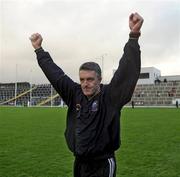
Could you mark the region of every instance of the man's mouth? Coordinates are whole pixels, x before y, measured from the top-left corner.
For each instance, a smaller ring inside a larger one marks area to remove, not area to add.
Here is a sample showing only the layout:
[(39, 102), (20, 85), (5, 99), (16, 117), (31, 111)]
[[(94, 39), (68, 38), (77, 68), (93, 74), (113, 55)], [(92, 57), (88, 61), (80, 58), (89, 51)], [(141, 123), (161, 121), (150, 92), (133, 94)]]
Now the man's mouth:
[(86, 88), (83, 90), (88, 91), (91, 89)]
[(82, 90), (86, 91), (90, 91), (90, 88), (85, 88)]

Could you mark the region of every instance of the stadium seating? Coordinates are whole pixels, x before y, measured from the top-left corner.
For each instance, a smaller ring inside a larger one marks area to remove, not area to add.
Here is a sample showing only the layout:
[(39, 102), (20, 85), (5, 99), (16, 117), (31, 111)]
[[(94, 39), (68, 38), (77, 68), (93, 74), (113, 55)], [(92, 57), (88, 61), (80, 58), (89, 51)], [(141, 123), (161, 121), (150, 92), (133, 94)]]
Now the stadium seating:
[[(21, 95), (15, 100), (15, 92), (16, 84), (14, 83), (0, 83), (0, 104), (3, 105), (8, 105), (27, 106), (30, 104), (31, 106), (35, 106), (43, 102), (52, 96), (57, 94), (57, 93), (53, 87), (52, 88), (50, 84), (36, 84), (30, 85), (30, 83), (26, 82), (18, 82), (17, 85), (16, 96)], [(141, 85), (137, 85), (134, 91), (134, 92), (133, 96), (131, 100), (127, 105), (131, 105), (132, 101), (133, 101), (136, 106), (173, 106), (173, 100), (178, 99), (180, 99), (180, 81), (168, 81), (166, 82), (162, 82), (153, 84)], [(60, 97), (56, 97), (55, 99), (44, 104), (44, 106), (57, 106), (61, 105), (61, 99)]]
[[(16, 88), (16, 84), (14, 83), (0, 83), (0, 104), (3, 105), (10, 105), (14, 106), (16, 103), (16, 106), (28, 106), (28, 105), (30, 102), (32, 106), (35, 106), (41, 102), (51, 97), (51, 93), (53, 95), (57, 94), (56, 92), (50, 84), (46, 84), (30, 85), (30, 83), (24, 82), (19, 82), (21, 83), (17, 83), (17, 90)], [(55, 106), (57, 106), (61, 104), (61, 100), (59, 96), (52, 101), (52, 105)], [(51, 104), (51, 102), (49, 102), (44, 105), (46, 106), (50, 106)], [(15, 99), (15, 89), (16, 91), (16, 96), (19, 98)], [(20, 97), (17, 96), (20, 95)]]
[(162, 82), (154, 84), (144, 85), (137, 85), (134, 92), (131, 102), (129, 102), (130, 105), (133, 100), (135, 104), (135, 105), (144, 106), (168, 106), (173, 105), (173, 100), (180, 98), (180, 81), (170, 81), (166, 82)]

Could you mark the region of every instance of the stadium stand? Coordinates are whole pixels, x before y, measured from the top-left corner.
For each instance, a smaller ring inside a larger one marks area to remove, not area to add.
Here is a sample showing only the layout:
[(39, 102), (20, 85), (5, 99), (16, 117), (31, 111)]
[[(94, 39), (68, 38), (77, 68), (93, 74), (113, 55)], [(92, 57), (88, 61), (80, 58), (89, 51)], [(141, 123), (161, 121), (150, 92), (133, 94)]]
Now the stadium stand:
[(15, 84), (13, 83), (9, 83), (5, 84), (1, 83), (0, 86), (0, 103), (5, 102), (7, 100), (12, 99), (10, 98), (14, 97), (15, 93)]
[(174, 104), (174, 100), (179, 99), (180, 97), (180, 81), (164, 81), (166, 82), (161, 82), (154, 84), (138, 84), (135, 89), (133, 96), (130, 103), (129, 103), (130, 105), (133, 100), (134, 102), (134, 104), (140, 106), (173, 106)]
[[(26, 82), (20, 82), (16, 83), (0, 83), (0, 105), (11, 106), (64, 106), (64, 104), (61, 99), (60, 97), (55, 90), (50, 84), (37, 84), (30, 85), (30, 83)], [(175, 106), (177, 103), (180, 104), (180, 80), (169, 80), (162, 78), (164, 79), (157, 82), (152, 83), (154, 84), (137, 84), (136, 88), (135, 89), (131, 100), (127, 105), (127, 106), (131, 106), (133, 102), (134, 107), (135, 106)]]
[[(161, 106), (169, 106), (178, 107), (180, 104), (180, 75), (161, 76), (161, 71), (154, 67), (142, 67), (140, 75), (135, 89), (131, 101), (125, 106), (154, 106), (152, 107)], [(16, 83), (0, 83), (0, 105), (9, 106), (63, 106), (65, 105), (60, 97), (57, 93), (55, 89), (49, 84), (31, 84), (27, 82), (20, 82)], [(113, 69), (113, 74), (115, 71)]]
[(57, 94), (57, 93), (50, 84), (42, 84), (34, 85), (36, 84), (31, 85), (27, 82), (20, 82), (18, 83), (0, 83), (0, 105), (15, 106), (34, 106), (38, 105), (43, 102), (44, 102), (43, 106), (57, 106), (61, 105), (62, 107), (62, 102), (60, 97), (58, 96), (54, 97), (54, 98), (52, 101), (50, 98)]

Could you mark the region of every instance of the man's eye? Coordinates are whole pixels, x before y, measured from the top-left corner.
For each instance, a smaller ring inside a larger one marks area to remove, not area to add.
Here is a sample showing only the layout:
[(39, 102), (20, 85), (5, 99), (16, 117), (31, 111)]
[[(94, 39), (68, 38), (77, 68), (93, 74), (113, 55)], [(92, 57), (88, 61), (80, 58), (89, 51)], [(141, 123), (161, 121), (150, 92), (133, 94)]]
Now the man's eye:
[(93, 79), (95, 78), (89, 78), (86, 80), (91, 81), (95, 80)]

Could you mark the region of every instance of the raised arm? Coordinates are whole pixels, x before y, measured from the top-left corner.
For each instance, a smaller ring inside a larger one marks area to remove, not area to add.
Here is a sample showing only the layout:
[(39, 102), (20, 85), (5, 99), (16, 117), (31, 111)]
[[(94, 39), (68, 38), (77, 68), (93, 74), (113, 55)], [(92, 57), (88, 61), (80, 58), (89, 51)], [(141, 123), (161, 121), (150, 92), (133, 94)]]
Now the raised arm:
[(33, 34), (32, 34), (30, 38), (32, 45), (34, 48), (37, 55), (37, 57), (38, 63), (41, 68), (48, 79), (53, 86), (60, 95), (67, 105), (69, 105), (71, 102), (74, 90), (75, 90), (74, 88), (76, 85), (68, 76), (64, 74), (63, 70), (54, 63), (51, 57), (48, 52), (45, 52), (41, 46), (43, 39), (41, 35), (37, 33)]
[(119, 63), (118, 69), (116, 71), (109, 85), (110, 91), (111, 102), (116, 106), (121, 107), (131, 100), (131, 98), (138, 79), (139, 77), (141, 64), (140, 57), (141, 51), (140, 53), (140, 48), (138, 43), (138, 39), (141, 33), (140, 32), (141, 27), (143, 23), (143, 18), (137, 13), (135, 13), (130, 15), (129, 20), (129, 24), (130, 30), (129, 39), (124, 48), (124, 53)]

